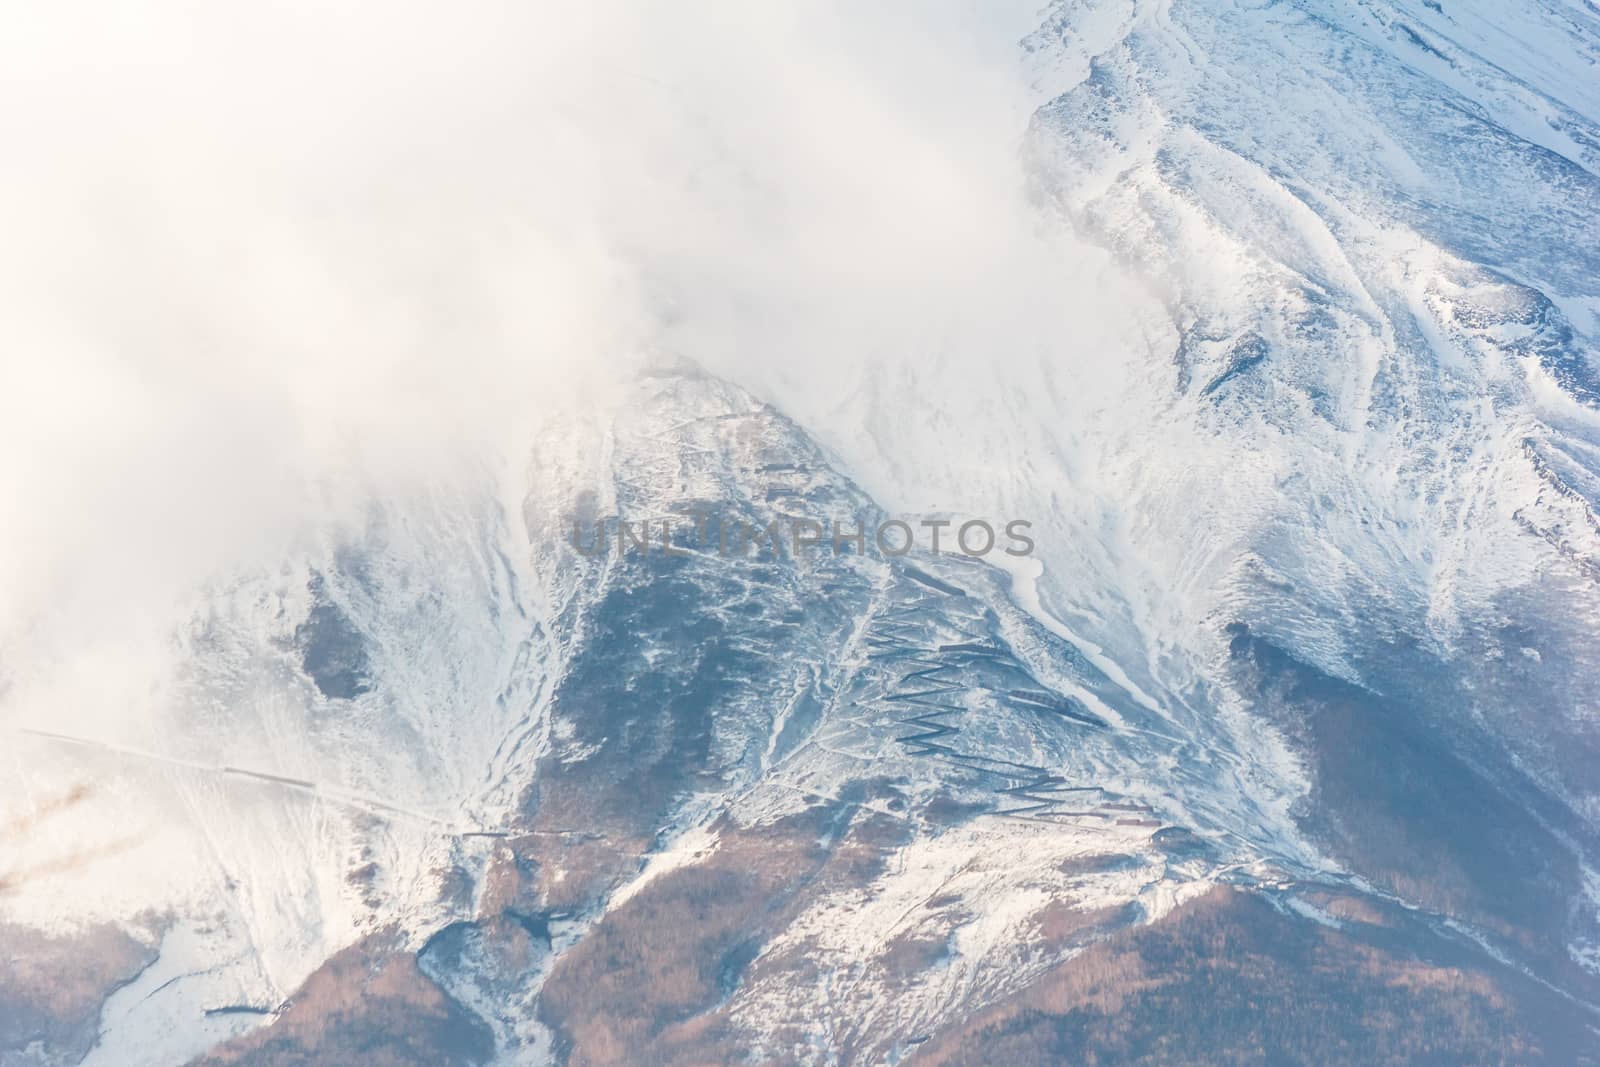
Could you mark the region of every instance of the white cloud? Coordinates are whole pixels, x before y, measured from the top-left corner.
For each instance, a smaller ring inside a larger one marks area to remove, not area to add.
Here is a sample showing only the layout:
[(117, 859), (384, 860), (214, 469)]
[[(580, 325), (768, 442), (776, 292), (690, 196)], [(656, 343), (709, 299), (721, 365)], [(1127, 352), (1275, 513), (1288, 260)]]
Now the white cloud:
[(0, 480), (9, 518), (0, 528), (0, 685), (15, 684), (6, 716), (38, 720), (43, 699), (89, 723), (137, 693), (153, 694), (172, 665), (170, 634), (206, 581), (276, 561), (308, 529), (358, 521), (366, 500), (454, 477), (463, 462), (519, 461), (545, 407), (616, 381), (641, 351), (677, 350), (783, 404), (823, 437), (890, 506), (996, 512), (1032, 503), (1015, 457), (1073, 433), (1069, 403), (1093, 404), (1092, 381), (1114, 382), (1122, 364), (1104, 357), (1127, 294), (1097, 289), (1104, 266), (1030, 205), (1018, 152), (1034, 101), (1021, 78), (1016, 42), (1037, 20), (1031, 6), (956, 3), (478, 4), (70, 2), (33, 9), (0, 42), (0, 133), (9, 147), (0, 177)]

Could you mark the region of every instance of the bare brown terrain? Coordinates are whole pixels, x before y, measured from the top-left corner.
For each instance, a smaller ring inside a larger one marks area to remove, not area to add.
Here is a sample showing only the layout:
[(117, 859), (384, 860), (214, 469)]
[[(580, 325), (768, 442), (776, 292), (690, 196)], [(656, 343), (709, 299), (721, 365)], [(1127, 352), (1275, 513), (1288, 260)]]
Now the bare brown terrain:
[(429, 1064), (439, 1067), (483, 1063), (491, 1056), (494, 1044), (486, 1027), (449, 998), (419, 971), (414, 954), (398, 951), (381, 936), (342, 950), (316, 971), (287, 1002), (272, 1023), (225, 1044), (194, 1062), (197, 1067), (240, 1065), (291, 1067), (298, 1065), (358, 1064), (382, 1067)]
[(108, 996), (134, 978), (155, 959), (154, 945), (141, 942), (109, 923), (71, 935), (53, 936), (22, 926), (0, 924), (0, 1062), (10, 1063), (9, 1053), (28, 1054), (37, 1063), (75, 1063), (95, 1044), (101, 1010)]
[(1425, 959), (1386, 935), (1386, 928), (1355, 923), (1338, 930), (1279, 912), (1259, 897), (1220, 888), (1161, 922), (1122, 933), (1094, 946), (1022, 992), (932, 1037), (909, 1062), (920, 1065), (1143, 1064), (1181, 1065), (1256, 1064), (1595, 1064), (1595, 1042), (1574, 1013), (1551, 1014), (1546, 993), (1508, 970), (1491, 971), (1444, 946)]

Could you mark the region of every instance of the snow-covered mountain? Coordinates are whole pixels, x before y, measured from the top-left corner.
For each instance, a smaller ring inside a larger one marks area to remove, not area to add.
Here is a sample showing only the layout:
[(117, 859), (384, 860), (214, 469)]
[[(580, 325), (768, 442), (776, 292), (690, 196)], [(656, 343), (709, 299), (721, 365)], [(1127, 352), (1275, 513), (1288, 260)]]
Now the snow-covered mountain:
[[(1014, 138), (1029, 199), (1030, 284), (925, 309), (929, 345), (792, 365), (749, 359), (668, 316), (657, 340), (685, 355), (641, 357), (599, 398), (542, 410), (528, 455), (372, 493), (274, 562), (209, 580), (161, 651), (177, 665), (111, 721), (43, 700), (25, 664), (0, 674), (10, 771), (0, 795), (0, 1063), (391, 1063), (1596, 1062), (1600, 1017), (1600, 13), (1583, 0), (1056, 1), (1018, 52), (1036, 108)], [(791, 540), (725, 552), (728, 529), (871, 528), (892, 518), (1030, 522), (1032, 552), (800, 551)], [(1028, 325), (994, 331), (1007, 351), (972, 351), (997, 318)], [(1051, 290), (1066, 257), (1081, 290)]]

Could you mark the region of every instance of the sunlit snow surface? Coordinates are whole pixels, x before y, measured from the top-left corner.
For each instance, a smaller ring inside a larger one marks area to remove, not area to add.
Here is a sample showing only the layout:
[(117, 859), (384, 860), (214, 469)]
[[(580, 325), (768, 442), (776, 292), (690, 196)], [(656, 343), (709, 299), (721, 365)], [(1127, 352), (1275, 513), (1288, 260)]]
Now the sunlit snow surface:
[[(1108, 366), (1078, 376), (1051, 350), (1005, 356), (922, 351), (811, 375), (671, 363), (646, 375), (611, 408), (551, 427), (521, 470), (476, 472), (417, 497), (376, 500), (358, 531), (336, 530), (278, 568), (208, 591), (175, 641), (185, 668), (119, 736), (93, 735), (9, 692), (4, 824), (28, 827), (0, 854), (0, 919), (65, 935), (110, 920), (160, 948), (157, 961), (105, 1000), (90, 1063), (174, 1063), (261, 1023), (333, 952), (394, 927), (431, 977), (489, 1022), (507, 1062), (542, 1062), (552, 1045), (535, 1003), (555, 958), (658, 879), (713, 857), (729, 836), (818, 807), (905, 824), (890, 868), (854, 885), (821, 885), (762, 954), (810, 954), (830, 979), (812, 986), (756, 976), (729, 992), (730, 1016), (757, 1038), (781, 1022), (813, 1027), (819, 1050), (848, 1028), (898, 1042), (1013, 990), (1059, 959), (1030, 950), (1038, 914), (1053, 900), (1146, 923), (1219, 881), (1249, 887), (1315, 916), (1301, 889), (1336, 884), (1415, 911), (1421, 923), (1511, 963), (1575, 1004), (1600, 1002), (1600, 733), (1600, 361), (1600, 15), (1581, 2), (1118, 2), (1054, 4), (1023, 50), (1040, 97), (1023, 152), (1042, 221), (1098, 248), (1097, 283), (1126, 306), (1125, 330), (1086, 338)], [(753, 519), (921, 513), (1029, 518), (1040, 536), (1031, 561), (578, 557), (561, 522), (576, 513), (661, 520), (697, 502)], [(629, 873), (552, 913), (547, 957), (511, 981), (473, 938), (489, 872), (506, 840), (542, 834), (541, 863), (559, 871), (565, 834), (639, 840)], [(1413, 871), (1349, 828), (1376, 811), (1483, 892), (1455, 910), (1408, 888)], [(914, 982), (890, 985), (881, 950), (909, 935), (948, 942), (943, 958)], [(1325, 732), (1281, 710), (1291, 687), (1352, 709), (1347, 733)], [(1545, 922), (1521, 944), (1506, 929)]]

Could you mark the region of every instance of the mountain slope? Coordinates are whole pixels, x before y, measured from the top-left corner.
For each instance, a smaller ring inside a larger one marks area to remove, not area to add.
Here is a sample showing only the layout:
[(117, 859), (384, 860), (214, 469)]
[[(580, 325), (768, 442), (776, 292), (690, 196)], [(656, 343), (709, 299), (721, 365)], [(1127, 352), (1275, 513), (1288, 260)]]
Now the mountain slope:
[[(1600, 15), (1580, 0), (1277, 0), (1057, 0), (1022, 46), (1036, 105), (1022, 140), (1039, 272), (1003, 301), (925, 308), (932, 345), (790, 369), (687, 346), (700, 363), (653, 358), (602, 402), (542, 416), (531, 454), (514, 470), (468, 463), (407, 492), (378, 492), (311, 532), (276, 564), (213, 581), (163, 648), (180, 667), (110, 722), (0, 688), (15, 771), (0, 798), (0, 932), (17, 965), (0, 984), (0, 1063), (639, 1062), (1591, 1062), (1600, 1043), (1600, 253)], [(1031, 521), (1031, 556), (796, 546), (794, 520), (867, 531), (894, 517)], [(1116, 312), (1053, 332), (1021, 308), (1059, 298), (1064, 322), (1103, 301)], [(1088, 294), (1050, 291), (1069, 257), (1079, 257)], [(729, 553), (725, 537), (771, 529), (767, 542)]]

